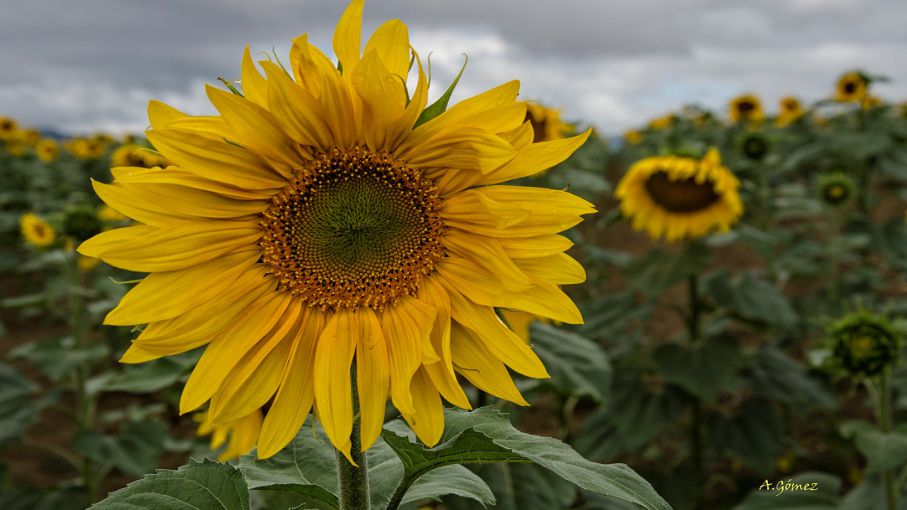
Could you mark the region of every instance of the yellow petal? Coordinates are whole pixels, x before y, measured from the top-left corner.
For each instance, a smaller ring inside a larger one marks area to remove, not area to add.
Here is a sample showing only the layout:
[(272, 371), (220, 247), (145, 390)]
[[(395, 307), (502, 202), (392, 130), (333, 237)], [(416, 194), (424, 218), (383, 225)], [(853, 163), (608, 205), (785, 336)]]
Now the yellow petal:
[(133, 184), (167, 184), (183, 186), (211, 192), (225, 197), (242, 200), (266, 200), (278, 192), (278, 188), (259, 190), (244, 189), (231, 185), (206, 179), (183, 169), (176, 167), (169, 167), (165, 169), (152, 169), (136, 167), (115, 167), (110, 170), (117, 184), (122, 184), (128, 187)]
[(116, 229), (103, 232), (84, 242), (78, 247), (78, 252), (87, 256), (99, 258), (111, 265), (132, 271), (143, 272), (154, 272), (178, 270), (220, 257), (241, 247), (254, 246), (261, 234), (261, 229), (254, 224), (234, 221), (201, 221), (180, 223), (162, 228), (145, 225), (140, 225)]
[(423, 355), (424, 368), (435, 386), (448, 401), (457, 406), (466, 409), (472, 409), (469, 401), (457, 380), (453, 368), (450, 342), (451, 312), (448, 291), (433, 278), (425, 278), (418, 288), (418, 299), (434, 307), (437, 311), (437, 317), (429, 339), (432, 345), (432, 351), (440, 358), (437, 362), (426, 360)]
[(375, 313), (370, 308), (363, 308), (358, 311), (361, 330), (356, 351), (357, 381), (361, 422), (361, 447), (363, 452), (372, 446), (380, 434), (383, 426), (386, 404), (390, 382), (390, 367), (388, 357), (388, 350), (381, 326)]
[(351, 78), (354, 87), (363, 102), (363, 129), (368, 147), (373, 151), (384, 150), (387, 137), (387, 130), (391, 123), (403, 114), (406, 107), (406, 97), (403, 80), (391, 75), (379, 57), (376, 51), (372, 50), (366, 53), (362, 60), (353, 73)]
[(277, 65), (264, 61), (263, 66), (268, 77), (269, 88), (268, 95), (270, 110), (291, 137), (301, 144), (325, 149), (331, 145), (332, 139), (329, 128), (324, 121), (325, 113), (315, 97), (294, 82)]
[(401, 78), (403, 83), (408, 74), (410, 59), (410, 45), (407, 26), (399, 20), (388, 20), (377, 29), (370, 38), (363, 51), (364, 56), (374, 49), (380, 58), (388, 72)]
[(292, 343), (298, 330), (303, 304), (296, 300), (291, 300), (281, 316), (270, 331), (257, 343), (244, 354), (219, 389), (212, 397), (208, 415), (216, 422), (227, 422), (237, 419), (264, 405), (273, 395), (280, 384)]
[(474, 336), (471, 331), (455, 323), (452, 327), (451, 337), (453, 360), (458, 372), (478, 388), (488, 393), (523, 406), (529, 405), (518, 390), (505, 366), (485, 347), (483, 342)]
[(248, 270), (260, 257), (258, 250), (247, 250), (232, 254), (179, 271), (152, 273), (125, 294), (118, 305), (105, 317), (104, 324), (111, 325), (137, 325), (172, 318), (190, 310), (217, 297), (233, 284), (241, 274)]
[(472, 331), (474, 337), (480, 340), (490, 353), (514, 370), (529, 377), (538, 378), (546, 378), (550, 377), (541, 361), (528, 344), (506, 326), (497, 316), (491, 307), (479, 306), (471, 303), (458, 293), (452, 292), (450, 296), (453, 317), (456, 321)]
[(519, 291), (528, 289), (532, 286), (532, 282), (511, 259), (495, 239), (473, 234), (457, 229), (451, 228), (442, 239), (445, 246), (449, 251), (467, 259), (480, 262), (493, 272), (498, 275), (505, 288), (511, 291)]
[(410, 391), (413, 396), (413, 400), (416, 411), (415, 415), (403, 413), (404, 417), (418, 437), (426, 446), (431, 447), (435, 446), (441, 438), (444, 428), (444, 413), (438, 390), (435, 387), (423, 367), (416, 374), (412, 381)]
[(385, 337), (389, 339), (387, 345), (391, 376), (391, 396), (395, 407), (399, 410), (414, 413), (412, 398), (409, 389), (411, 379), (422, 362), (422, 344), (427, 341), (436, 317), (436, 310), (414, 298), (405, 297), (395, 305), (385, 310), (382, 316), (382, 326)]
[(309, 308), (294, 341), (292, 350), (277, 393), (262, 426), (259, 441), (258, 455), (260, 459), (271, 457), (293, 439), (303, 424), (314, 401), (314, 388), (313, 369), (316, 344), (324, 325), (324, 314), (313, 308)]
[(472, 170), (487, 173), (510, 161), (517, 154), (512, 146), (500, 137), (484, 129), (473, 127), (453, 127), (439, 132), (434, 136), (420, 143), (415, 143), (415, 138), (407, 139), (398, 150), (398, 157), (407, 161), (407, 165), (413, 168), (454, 168), (462, 170)]
[(576, 284), (584, 282), (586, 277), (584, 268), (576, 260), (565, 254), (560, 253), (540, 258), (530, 258), (518, 259), (517, 264), (521, 270), (536, 282), (558, 284)]
[(325, 431), (335, 448), (343, 453), (351, 463), (354, 463), (350, 455), (351, 443), (350, 437), (353, 424), (353, 413), (350, 369), (355, 353), (360, 329), (359, 320), (355, 312), (343, 310), (333, 314), (328, 321), (318, 341), (315, 354), (314, 373), (314, 391), (318, 417)]
[(255, 64), (251, 57), (249, 46), (247, 44), (243, 53), (241, 74), (242, 90), (244, 97), (262, 107), (268, 108), (267, 83), (255, 66)]
[(264, 338), (280, 318), (293, 298), (286, 294), (269, 294), (260, 298), (248, 306), (238, 317), (239, 322), (232, 327), (226, 328), (210, 342), (192, 372), (183, 390), (180, 401), (180, 415), (195, 410), (212, 397), (225, 383), (236, 365), (248, 351)]
[(222, 140), (214, 140), (185, 129), (155, 129), (145, 133), (149, 140), (168, 159), (175, 162), (180, 167), (204, 178), (241, 188), (259, 190), (281, 188), (287, 182), (260, 157), (244, 148), (233, 145)]
[(361, 43), (361, 37), (362, 15), (364, 0), (352, 0), (342, 15), (336, 27), (333, 40), (333, 48), (345, 74), (351, 73), (359, 62)]
[(287, 178), (292, 178), (292, 171), (287, 169), (297, 168), (302, 161), (294, 141), (282, 131), (273, 115), (261, 106), (229, 92), (207, 85), (206, 90), (209, 99), (230, 126), (242, 144), (273, 162), (272, 167)]
[(591, 133), (591, 129), (584, 133), (573, 137), (543, 142), (535, 143), (520, 151), (509, 163), (483, 177), (483, 184), (494, 184), (537, 174), (564, 161), (585, 143)]
[(501, 238), (497, 240), (510, 257), (515, 259), (545, 257), (566, 251), (573, 246), (573, 242), (569, 239), (561, 235), (553, 234), (539, 236), (522, 238)]
[(583, 319), (581, 313), (573, 302), (557, 285), (549, 284), (538, 284), (531, 291), (498, 297), (498, 306), (526, 311), (538, 315), (569, 324), (583, 324)]

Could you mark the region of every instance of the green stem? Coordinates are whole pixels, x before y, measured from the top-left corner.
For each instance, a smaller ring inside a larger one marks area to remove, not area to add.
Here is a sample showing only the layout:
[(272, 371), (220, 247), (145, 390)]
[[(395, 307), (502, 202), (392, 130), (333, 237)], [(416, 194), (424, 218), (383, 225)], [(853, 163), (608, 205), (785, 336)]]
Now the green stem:
[[(891, 391), (889, 382), (890, 374), (890, 369), (886, 368), (881, 375), (879, 381), (879, 407), (878, 411), (880, 428), (883, 433), (887, 434), (891, 432), (892, 428)], [(886, 510), (896, 510), (898, 506), (898, 489), (895, 483), (895, 473), (891, 468), (883, 472), (886, 503)]]
[(339, 496), (340, 510), (370, 510), (370, 497), (367, 460), (366, 452), (362, 451), (361, 436), (361, 424), (355, 360), (351, 371), (353, 414), (354, 418), (351, 436), (351, 458), (358, 467), (350, 463), (348, 459), (338, 450), (336, 454), (338, 466), (339, 490)]
[[(696, 508), (703, 508), (704, 500), (705, 467), (703, 449), (704, 445), (703, 436), (704, 428), (702, 403), (698, 396), (690, 394), (690, 402), (692, 418), (690, 429), (690, 444), (694, 474), (694, 500)], [(688, 277), (688, 297), (690, 312), (687, 324), (691, 352), (701, 348), (702, 341), (700, 329), (700, 320), (699, 279), (697, 273)]]
[[(69, 286), (68, 298), (69, 326), (76, 347), (80, 349), (86, 347), (85, 326), (83, 320), (82, 285), (80, 272), (78, 266), (78, 255), (72, 252), (68, 266)], [(74, 386), (75, 394), (75, 416), (80, 432), (93, 430), (93, 405), (87, 389), (87, 381), (89, 374), (89, 368), (85, 362), (75, 368), (74, 374), (75, 382)], [(93, 462), (90, 458), (84, 457), (81, 463), (81, 473), (85, 489), (86, 497), (89, 507), (95, 501), (100, 481), (95, 477), (95, 467)]]

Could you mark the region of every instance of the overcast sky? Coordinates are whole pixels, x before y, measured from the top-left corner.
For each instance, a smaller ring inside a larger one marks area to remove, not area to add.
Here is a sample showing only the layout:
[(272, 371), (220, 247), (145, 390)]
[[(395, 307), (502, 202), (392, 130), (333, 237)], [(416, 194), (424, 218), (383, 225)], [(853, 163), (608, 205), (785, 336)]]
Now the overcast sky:
[[(856, 67), (892, 78), (875, 90), (888, 100), (907, 100), (907, 1), (895, 0), (367, 0), (364, 27), (369, 31), (388, 18), (400, 18), (410, 26), (412, 43), (424, 58), (431, 51), (436, 95), (458, 70), (465, 52), (470, 60), (456, 96), (462, 98), (516, 77), (522, 81), (522, 96), (560, 107), (566, 117), (591, 123), (607, 133), (616, 133), (690, 102), (721, 110), (730, 97), (751, 90), (765, 99), (771, 112), (780, 96), (791, 93), (811, 101), (830, 95), (837, 75)], [(24, 123), (71, 132), (142, 130), (146, 125), (145, 109), (148, 99), (160, 99), (196, 114), (211, 112), (202, 85), (219, 77), (238, 78), (242, 48), (250, 43), (254, 53), (274, 49), (285, 57), (290, 39), (304, 32), (328, 52), (332, 30), (346, 2), (329, 0), (0, 0), (0, 114), (12, 115)]]

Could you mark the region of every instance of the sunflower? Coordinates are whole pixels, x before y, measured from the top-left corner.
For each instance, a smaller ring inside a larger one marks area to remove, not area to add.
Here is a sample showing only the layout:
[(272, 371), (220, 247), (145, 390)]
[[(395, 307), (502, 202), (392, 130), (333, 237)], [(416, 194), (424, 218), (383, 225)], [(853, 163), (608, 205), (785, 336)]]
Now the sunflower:
[(673, 126), (677, 120), (677, 116), (674, 114), (667, 114), (660, 117), (655, 118), (649, 121), (648, 126), (649, 129), (657, 131), (666, 130)]
[(638, 144), (642, 142), (644, 138), (644, 136), (641, 132), (636, 130), (631, 129), (624, 132), (624, 140), (629, 143), (634, 145)]
[(247, 415), (226, 423), (216, 423), (211, 420), (208, 411), (197, 413), (192, 418), (199, 423), (196, 433), (199, 436), (211, 435), (210, 448), (215, 451), (226, 445), (222, 452), (218, 455), (217, 459), (222, 462), (234, 459), (247, 453), (255, 447), (261, 428), (263, 418), (260, 409), (257, 409)]
[(533, 128), (533, 142), (540, 142), (561, 139), (574, 130), (574, 126), (568, 123), (564, 122), (561, 118), (559, 110), (545, 106), (539, 103), (531, 101), (525, 102), (526, 108), (526, 121), (530, 122)]
[(842, 102), (862, 102), (868, 94), (869, 78), (862, 73), (857, 71), (853, 71), (844, 74), (838, 79), (836, 87), (835, 100)]
[(140, 152), (143, 148), (135, 144), (123, 144), (118, 147), (112, 152), (110, 157), (111, 165), (116, 166), (130, 166), (141, 167), (145, 166), (145, 160)]
[(852, 178), (840, 172), (822, 175), (819, 179), (818, 190), (820, 199), (826, 204), (832, 207), (841, 207), (846, 205), (852, 201), (856, 193), (856, 185)]
[(18, 130), (18, 123), (13, 119), (9, 117), (0, 116), (0, 140), (4, 140), (12, 138)]
[(59, 155), (59, 145), (54, 139), (43, 138), (37, 142), (35, 149), (35, 154), (42, 162), (47, 163), (55, 161)]
[(796, 97), (790, 96), (785, 96), (779, 102), (779, 113), (776, 119), (776, 125), (780, 127), (785, 127), (801, 119), (805, 113), (801, 103)]
[(735, 123), (748, 122), (760, 122), (764, 117), (764, 115), (760, 99), (755, 94), (743, 94), (732, 99), (729, 103), (729, 116), (731, 121)]
[[(564, 252), (571, 242), (559, 234), (595, 210), (590, 203), (564, 191), (501, 184), (535, 174), (568, 158), (590, 134), (534, 144), (532, 122), (526, 122), (526, 105), (516, 101), (519, 82), (508, 82), (438, 113), (427, 107), (428, 83), (419, 57), (410, 47), (407, 27), (397, 19), (383, 23), (359, 51), (363, 0), (354, 0), (342, 15), (334, 36), (335, 63), (301, 36), (293, 41), (288, 72), (270, 61), (261, 61), (262, 76), (246, 48), (242, 63), (242, 96), (208, 86), (208, 95), (220, 115), (194, 118), (153, 100), (149, 106), (149, 140), (174, 166), (164, 169), (114, 168), (114, 184), (93, 183), (104, 202), (141, 224), (102, 233), (81, 245), (79, 251), (125, 269), (152, 273), (128, 293), (104, 321), (113, 325), (148, 324), (121, 360), (133, 364), (206, 346), (181, 395), (180, 412), (194, 411), (208, 401), (212, 423), (230, 423), (271, 402), (258, 438), (258, 455), (266, 459), (292, 440), (312, 409), (334, 445), (349, 458), (353, 426), (352, 373), (360, 396), (361, 444), (365, 451), (381, 433), (387, 396), (425, 444), (436, 445), (444, 429), (442, 398), (459, 407), (471, 407), (455, 374), (490, 394), (526, 406), (507, 369), (538, 379), (549, 376), (535, 353), (497, 317), (496, 308), (521, 310), (573, 324), (583, 322), (578, 310), (558, 285), (584, 281), (584, 269)], [(416, 74), (410, 98), (404, 85), (411, 70)]]
[(20, 231), (27, 244), (37, 247), (46, 247), (52, 244), (56, 240), (56, 235), (52, 226), (45, 220), (39, 216), (33, 213), (26, 213), (20, 217)]
[(715, 230), (727, 231), (742, 214), (743, 208), (739, 193), (739, 181), (728, 169), (721, 165), (720, 156), (717, 150), (713, 148), (701, 159), (672, 156), (658, 156), (646, 158), (633, 164), (616, 188), (615, 196), (621, 201), (621, 210), (625, 216), (632, 219), (634, 230), (645, 230), (654, 240), (663, 237), (670, 241), (704, 236)]
[(861, 108), (864, 110), (870, 110), (881, 106), (885, 103), (880, 97), (873, 95), (867, 95), (861, 102)]
[(850, 314), (830, 325), (827, 331), (833, 355), (833, 362), (853, 376), (860, 377), (870, 377), (878, 375), (887, 368), (896, 364), (901, 344), (901, 335), (885, 317), (865, 310), (861, 310)]
[(105, 147), (102, 143), (94, 139), (80, 138), (76, 138), (67, 141), (64, 145), (69, 152), (79, 159), (83, 159), (83, 160), (100, 158), (104, 153)]

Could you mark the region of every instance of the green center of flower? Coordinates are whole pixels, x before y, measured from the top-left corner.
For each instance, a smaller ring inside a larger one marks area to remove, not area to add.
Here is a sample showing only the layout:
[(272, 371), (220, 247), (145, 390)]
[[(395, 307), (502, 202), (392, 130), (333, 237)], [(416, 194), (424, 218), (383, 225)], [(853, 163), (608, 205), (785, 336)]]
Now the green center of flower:
[(432, 181), (383, 154), (374, 154), (360, 148), (347, 151), (336, 150), (318, 155), (307, 167), (298, 171), (296, 180), (273, 199), (271, 207), (261, 215), (263, 260), (278, 280), (281, 288), (299, 297), (310, 305), (327, 309), (369, 307), (379, 310), (403, 296), (414, 294), (422, 277), (430, 273), (443, 254), (440, 238), (444, 228), (440, 216), (440, 199)]
[(657, 171), (650, 175), (645, 184), (645, 189), (654, 202), (663, 208), (671, 212), (682, 213), (689, 213), (704, 209), (721, 199), (719, 194), (715, 192), (713, 182), (706, 180), (699, 182), (692, 176), (684, 179), (674, 180), (665, 171)]

